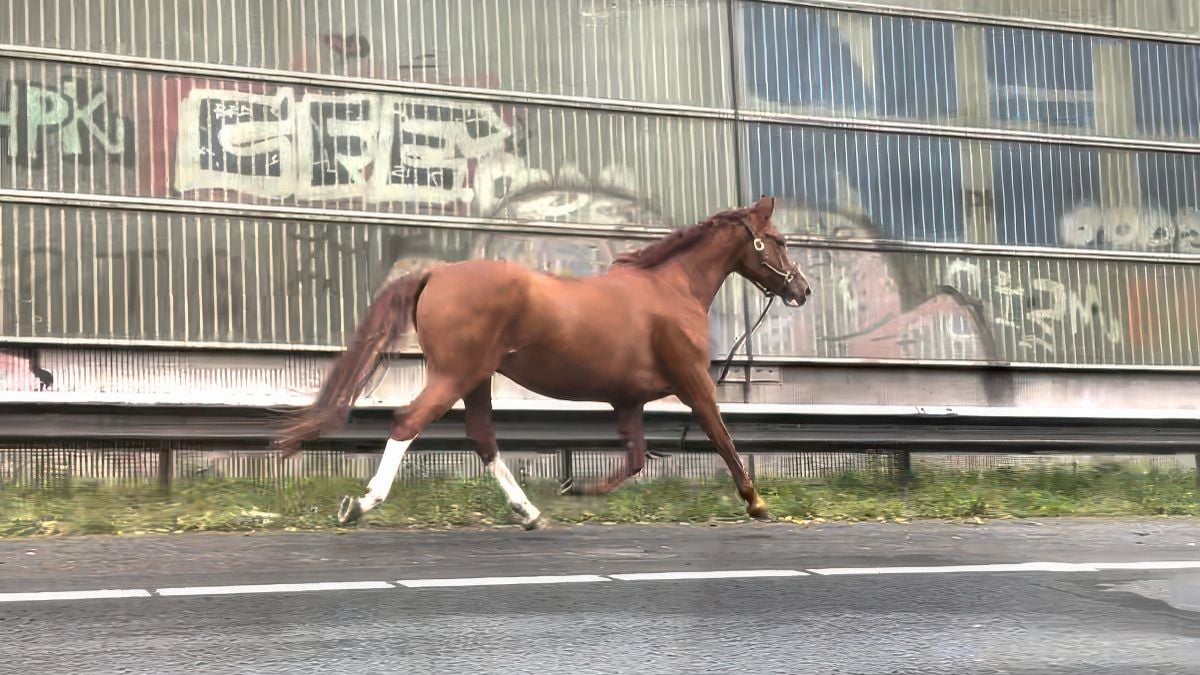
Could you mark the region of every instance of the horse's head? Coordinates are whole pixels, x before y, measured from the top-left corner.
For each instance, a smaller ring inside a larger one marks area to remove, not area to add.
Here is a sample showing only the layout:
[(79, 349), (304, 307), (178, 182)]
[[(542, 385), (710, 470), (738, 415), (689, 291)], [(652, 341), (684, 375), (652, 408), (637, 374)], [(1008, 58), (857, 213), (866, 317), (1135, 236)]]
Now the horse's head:
[(778, 295), (786, 304), (797, 307), (803, 305), (812, 291), (808, 280), (796, 264), (792, 262), (788, 254), (785, 239), (772, 223), (775, 198), (764, 196), (752, 207), (740, 212), (739, 219), (744, 228), (741, 238), (745, 244), (744, 250), (738, 258), (735, 270), (768, 295)]

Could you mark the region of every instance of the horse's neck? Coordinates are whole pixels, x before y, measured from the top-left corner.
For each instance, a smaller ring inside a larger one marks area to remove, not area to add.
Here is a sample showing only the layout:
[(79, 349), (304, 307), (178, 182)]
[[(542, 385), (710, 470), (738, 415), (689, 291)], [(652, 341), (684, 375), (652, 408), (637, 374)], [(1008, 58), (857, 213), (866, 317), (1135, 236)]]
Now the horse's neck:
[(707, 310), (711, 305), (725, 280), (733, 271), (737, 253), (731, 248), (729, 231), (717, 231), (708, 239), (697, 244), (673, 257), (658, 267), (658, 273), (667, 276), (694, 298)]

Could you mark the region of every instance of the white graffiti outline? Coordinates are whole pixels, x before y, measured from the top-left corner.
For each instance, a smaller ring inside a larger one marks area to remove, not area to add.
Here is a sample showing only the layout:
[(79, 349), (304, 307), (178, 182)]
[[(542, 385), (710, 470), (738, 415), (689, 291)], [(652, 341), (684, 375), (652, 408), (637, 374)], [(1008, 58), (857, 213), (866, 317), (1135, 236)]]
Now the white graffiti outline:
[[(191, 89), (180, 107), (175, 186), (180, 191), (200, 189), (227, 189), (267, 198), (362, 198), (374, 202), (398, 201), (442, 204), (475, 199), (475, 191), (467, 184), (470, 161), (484, 163), (504, 153), (513, 131), (490, 105), (383, 95), (338, 95), (306, 94), (300, 99), (290, 87), (268, 95), (217, 89)], [(279, 152), (280, 176), (249, 175), (203, 167), (203, 156), (210, 151), (201, 146), (201, 113), (207, 105), (211, 115), (250, 116), (254, 106), (266, 106), (275, 120), (248, 120), (221, 127), (216, 133), (224, 151), (237, 157), (261, 157), (264, 152)], [(370, 153), (325, 155), (326, 140), (357, 136)], [(363, 119), (342, 120), (324, 117), (321, 105), (329, 103), (361, 106), (366, 113)], [(322, 165), (346, 170), (349, 181), (323, 185), (313, 180), (313, 169)], [(494, 185), (488, 199), (496, 198)]]

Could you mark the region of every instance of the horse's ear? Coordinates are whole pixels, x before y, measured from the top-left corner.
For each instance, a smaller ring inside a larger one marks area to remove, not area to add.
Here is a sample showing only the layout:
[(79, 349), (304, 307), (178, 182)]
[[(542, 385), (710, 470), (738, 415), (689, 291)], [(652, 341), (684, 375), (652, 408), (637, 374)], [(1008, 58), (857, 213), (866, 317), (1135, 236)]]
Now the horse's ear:
[(755, 214), (765, 221), (770, 219), (773, 214), (775, 203), (775, 198), (763, 194), (754, 207)]

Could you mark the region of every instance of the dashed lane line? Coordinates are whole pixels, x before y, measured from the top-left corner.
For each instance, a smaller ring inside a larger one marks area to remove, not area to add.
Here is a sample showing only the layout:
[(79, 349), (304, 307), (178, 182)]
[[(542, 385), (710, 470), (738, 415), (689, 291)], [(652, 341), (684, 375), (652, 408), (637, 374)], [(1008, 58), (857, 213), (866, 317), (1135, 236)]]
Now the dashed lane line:
[(553, 575), (549, 576), (521, 576), (465, 578), (398, 580), (399, 585), (409, 588), (457, 587), (546, 584), (602, 582), (610, 581), (610, 579), (600, 575)]
[(159, 588), (154, 591), (158, 596), (188, 596), (272, 593), (284, 593), (341, 590), (371, 590), (396, 588), (390, 583), (379, 581), (364, 581), (362, 582), (326, 582), (247, 585), (209, 586)]
[(806, 572), (794, 570), (731, 570), (729, 571), (690, 572), (668, 572), (616, 574), (607, 575), (613, 579), (624, 581), (662, 581), (716, 579), (745, 578), (758, 578), (808, 576)]
[(66, 591), (11, 593), (0, 593), (0, 602), (22, 602), (60, 600), (109, 599), (116, 598), (150, 597), (152, 593), (143, 589), (104, 589), (100, 590)]
[(593, 574), (407, 579), (394, 581), (361, 581), (177, 587), (0, 593), (0, 602), (74, 601), (78, 600), (264, 594), (359, 590), (453, 588), (578, 583), (678, 581), (692, 580), (885, 575), (979, 573), (1093, 573), (1103, 571), (1138, 571), (1200, 569), (1200, 560), (1168, 560), (1163, 561), (1105, 562), (1068, 563), (1064, 562), (1035, 562), (956, 565), (821, 568), (652, 572), (641, 573)]

